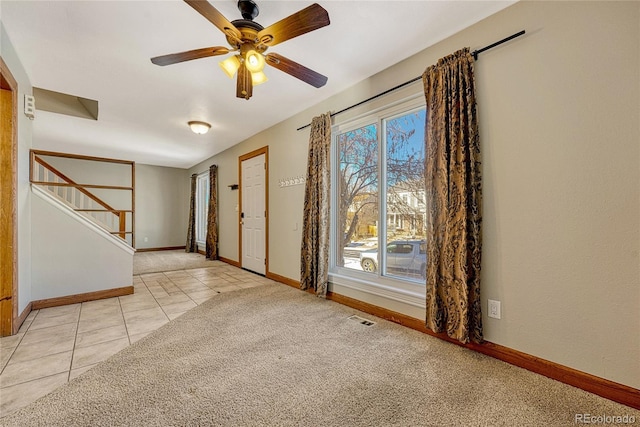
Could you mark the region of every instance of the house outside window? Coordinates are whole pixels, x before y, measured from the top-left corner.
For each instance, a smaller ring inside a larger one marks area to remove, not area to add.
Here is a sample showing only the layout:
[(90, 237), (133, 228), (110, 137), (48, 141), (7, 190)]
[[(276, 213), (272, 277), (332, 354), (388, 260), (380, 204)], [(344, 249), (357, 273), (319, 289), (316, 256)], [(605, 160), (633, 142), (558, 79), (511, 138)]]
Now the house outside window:
[(200, 246), (206, 246), (207, 224), (207, 220), (209, 200), (209, 172), (207, 171), (198, 175), (196, 181), (196, 219), (195, 223), (196, 229), (196, 243)]
[(425, 227), (426, 223), (424, 130), (425, 124), (424, 100), (416, 97), (394, 106), (374, 112), (362, 118), (334, 126), (332, 146), (332, 203), (331, 242), (330, 280), (341, 285), (369, 291), (376, 289), (402, 294), (423, 304), (426, 261)]

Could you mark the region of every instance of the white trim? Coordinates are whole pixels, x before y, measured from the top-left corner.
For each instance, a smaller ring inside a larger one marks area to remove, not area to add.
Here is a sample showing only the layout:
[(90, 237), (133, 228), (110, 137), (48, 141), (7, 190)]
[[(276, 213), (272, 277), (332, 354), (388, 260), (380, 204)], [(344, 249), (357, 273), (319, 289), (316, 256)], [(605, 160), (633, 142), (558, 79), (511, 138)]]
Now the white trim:
[(132, 255), (137, 251), (122, 239), (111, 234), (104, 229), (95, 224), (84, 216), (79, 214), (50, 194), (36, 185), (31, 184), (31, 188), (33, 193), (37, 195), (42, 199), (77, 221), (84, 225), (116, 246), (124, 250)]
[[(331, 248), (329, 263), (329, 277), (330, 283), (423, 309), (426, 307), (425, 286), (406, 280), (398, 279), (390, 276), (378, 274), (374, 275), (338, 266), (335, 242), (342, 230), (337, 229), (338, 214), (337, 210), (332, 210), (330, 224)], [(331, 162), (332, 166), (332, 187), (331, 202), (334, 206), (338, 206), (338, 196), (335, 190), (338, 186), (336, 170), (339, 160), (339, 149), (337, 145), (338, 135), (347, 132), (366, 126), (372, 125), (376, 126), (377, 132), (378, 149), (383, 150), (381, 141), (385, 130), (387, 121), (425, 108), (425, 101), (421, 92), (417, 92), (401, 99), (358, 115), (332, 126)], [(381, 173), (386, 163), (386, 153), (378, 152), (378, 175), (379, 205), (381, 210), (378, 214), (382, 220), (378, 225), (378, 246), (382, 247), (383, 238), (386, 234), (387, 221), (386, 176)], [(383, 250), (381, 262), (382, 267), (386, 264), (386, 254)]]
[(410, 305), (416, 307), (426, 309), (425, 295), (413, 292), (395, 287), (384, 285), (380, 283), (362, 280), (351, 276), (346, 276), (334, 273), (329, 273), (329, 283), (356, 290), (362, 292)]
[[(207, 224), (208, 208), (210, 195), (209, 180), (209, 172), (208, 170), (197, 175), (196, 183), (195, 218), (195, 229), (196, 243), (200, 245), (206, 246)], [(200, 237), (204, 237), (201, 240)]]
[[(364, 112), (356, 116), (348, 118), (342, 121), (334, 119), (334, 124), (332, 127), (332, 133), (339, 131), (346, 131), (341, 127), (346, 125), (349, 127), (353, 126), (354, 129), (360, 127), (361, 123), (367, 123), (369, 117), (383, 111), (388, 110), (393, 111), (394, 107), (401, 106), (400, 111), (405, 108), (404, 104), (414, 105), (409, 102), (419, 100), (414, 103), (416, 108), (426, 105), (426, 101), (424, 98), (424, 92), (422, 91), (407, 96), (380, 107)], [(385, 116), (389, 114), (394, 114), (388, 112)], [(412, 108), (410, 105), (408, 108)]]

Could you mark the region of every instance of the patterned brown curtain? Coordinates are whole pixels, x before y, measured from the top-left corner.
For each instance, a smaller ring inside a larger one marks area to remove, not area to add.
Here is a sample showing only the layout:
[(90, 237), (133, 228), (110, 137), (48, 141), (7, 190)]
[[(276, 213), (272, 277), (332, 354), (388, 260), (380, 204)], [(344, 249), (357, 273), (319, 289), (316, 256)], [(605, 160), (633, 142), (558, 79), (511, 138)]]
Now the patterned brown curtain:
[(218, 259), (218, 219), (217, 210), (218, 212), (217, 203), (217, 165), (211, 165), (209, 171), (209, 201), (207, 221), (206, 253), (206, 258), (214, 260)]
[(196, 234), (195, 225), (195, 220), (196, 211), (195, 207), (196, 203), (196, 186), (197, 174), (193, 174), (191, 177), (190, 209), (189, 214), (189, 218), (187, 238), (185, 252), (197, 252)]
[(468, 47), (438, 61), (436, 65), (427, 68), (423, 75), (423, 80), (426, 100), (427, 122), (425, 141), (426, 155), (426, 185), (428, 210), (427, 243), (426, 326), (436, 332), (446, 331), (447, 335), (464, 343), (471, 341), (480, 343), (483, 339), (480, 292), (481, 245), (481, 206), (482, 202), (480, 149), (477, 119), (473, 60)]
[(329, 225), (330, 175), (331, 115), (327, 113), (313, 119), (311, 125), (308, 161), (308, 169), (305, 188), (301, 253), (301, 273), (300, 288), (304, 290), (312, 288), (318, 296), (326, 296), (328, 281)]

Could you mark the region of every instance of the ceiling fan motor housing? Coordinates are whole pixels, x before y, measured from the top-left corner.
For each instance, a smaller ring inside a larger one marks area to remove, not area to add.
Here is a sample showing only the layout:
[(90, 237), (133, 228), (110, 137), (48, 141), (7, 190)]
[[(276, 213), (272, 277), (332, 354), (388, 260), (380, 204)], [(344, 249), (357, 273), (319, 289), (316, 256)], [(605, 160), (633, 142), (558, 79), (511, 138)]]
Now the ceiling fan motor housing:
[[(258, 33), (263, 27), (252, 21), (240, 20), (236, 20), (231, 22), (240, 32), (242, 36), (238, 39), (227, 35), (227, 42), (236, 49), (242, 50), (243, 47), (253, 49), (261, 53), (267, 50), (268, 46), (263, 43), (269, 39), (263, 40), (258, 39)], [(247, 23), (252, 25), (243, 25)]]

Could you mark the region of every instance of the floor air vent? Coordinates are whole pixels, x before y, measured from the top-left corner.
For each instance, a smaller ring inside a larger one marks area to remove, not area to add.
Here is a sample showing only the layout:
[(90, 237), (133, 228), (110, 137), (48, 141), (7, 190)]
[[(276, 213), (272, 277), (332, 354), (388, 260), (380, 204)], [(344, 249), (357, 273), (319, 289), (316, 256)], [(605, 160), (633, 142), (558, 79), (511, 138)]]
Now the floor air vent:
[(375, 322), (372, 321), (358, 316), (356, 315), (352, 315), (347, 319), (355, 321), (363, 325), (367, 326), (371, 326), (375, 325)]

